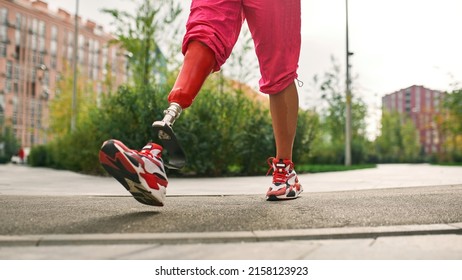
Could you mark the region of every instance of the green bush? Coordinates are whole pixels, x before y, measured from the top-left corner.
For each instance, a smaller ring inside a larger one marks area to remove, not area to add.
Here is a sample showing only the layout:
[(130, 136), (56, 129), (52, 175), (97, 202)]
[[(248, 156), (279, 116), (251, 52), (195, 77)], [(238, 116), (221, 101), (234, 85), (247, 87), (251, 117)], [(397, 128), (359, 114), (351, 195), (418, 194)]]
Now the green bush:
[(28, 159), (28, 164), (35, 167), (44, 167), (51, 166), (51, 164), (49, 146), (43, 145), (33, 146), (29, 154)]
[(274, 154), (274, 141), (268, 109), (253, 102), (239, 92), (229, 92), (219, 95), (205, 88), (197, 98), (194, 105), (185, 111), (181, 119), (175, 123), (175, 129), (188, 157), (188, 164), (185, 170), (186, 173), (193, 173), (200, 176), (222, 176), (239, 174), (244, 175), (249, 175), (261, 172), (262, 166), (266, 169), (265, 160)]
[[(179, 171), (169, 171), (171, 175), (220, 176), (243, 175), (261, 175), (267, 171), (266, 158), (276, 155), (270, 114), (267, 104), (256, 103), (238, 91), (231, 91), (220, 94), (215, 93), (212, 86), (206, 86), (197, 97), (193, 106), (185, 110), (173, 126), (187, 156), (187, 166)], [(167, 100), (168, 90), (164, 88), (143, 88), (121, 87), (116, 94), (104, 98), (101, 105), (90, 110), (88, 116), (80, 118), (75, 131), (54, 140), (47, 145), (34, 148), (32, 153), (32, 165), (37, 166), (47, 166), (92, 174), (105, 174), (98, 161), (98, 153), (102, 143), (109, 139), (119, 139), (132, 149), (140, 149), (149, 141), (155, 140), (151, 125), (153, 121), (162, 119), (164, 110), (168, 105)], [(318, 123), (318, 116), (301, 110), (294, 152), (298, 160), (307, 159), (311, 150), (311, 144), (315, 137)]]
[(9, 157), (4, 156), (0, 156), (0, 164), (8, 163), (10, 159)]
[(0, 163), (5, 163), (9, 162), (12, 156), (17, 154), (18, 150), (19, 152), (20, 145), (17, 139), (15, 138), (14, 133), (12, 127), (7, 125), (4, 127), (2, 127), (2, 123), (0, 121), (0, 143), (3, 143), (3, 148), (0, 152)]

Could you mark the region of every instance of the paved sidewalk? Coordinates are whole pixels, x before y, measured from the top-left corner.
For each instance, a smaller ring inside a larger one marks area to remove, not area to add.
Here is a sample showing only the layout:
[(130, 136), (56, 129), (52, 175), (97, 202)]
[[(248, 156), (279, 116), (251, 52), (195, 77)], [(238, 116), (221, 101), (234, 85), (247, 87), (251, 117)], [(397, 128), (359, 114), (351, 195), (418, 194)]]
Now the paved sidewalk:
[(175, 260), (226, 260), (340, 260), (462, 260), (462, 224), (445, 225), (398, 226), (373, 228), (339, 228), (267, 232), (184, 233), (170, 234), (127, 234), (53, 235), (10, 237), (0, 237), (0, 259), (28, 260), (51, 259), (96, 260), (100, 259), (115, 260), (147, 260), (152, 259)]
[(12, 165), (0, 165), (0, 216), (2, 227), (0, 231), (0, 259), (455, 259), (462, 260), (462, 167), (447, 167), (424, 165), (380, 165), (374, 169), (329, 173), (300, 175), (305, 191), (302, 198), (290, 202), (278, 203), (265, 202), (263, 197), (269, 177), (220, 178), (194, 179), (172, 178), (169, 185), (167, 205), (161, 209), (140, 205), (112, 178), (94, 177), (63, 171)]
[[(391, 188), (454, 185), (462, 184), (462, 166), (434, 166), (426, 164), (389, 164), (387, 165), (380, 165), (376, 168), (339, 172), (331, 172), (299, 175), (300, 180), (304, 187), (304, 192), (323, 192), (357, 190)], [(10, 164), (8, 165), (0, 165), (0, 195), (127, 195), (126, 191), (112, 178), (90, 176), (62, 170), (52, 170), (45, 168), (32, 168)], [(167, 195), (236, 195), (247, 194), (264, 195), (267, 189), (268, 181), (272, 179), (267, 176), (256, 176), (252, 177), (210, 178), (170, 178), (168, 191)]]

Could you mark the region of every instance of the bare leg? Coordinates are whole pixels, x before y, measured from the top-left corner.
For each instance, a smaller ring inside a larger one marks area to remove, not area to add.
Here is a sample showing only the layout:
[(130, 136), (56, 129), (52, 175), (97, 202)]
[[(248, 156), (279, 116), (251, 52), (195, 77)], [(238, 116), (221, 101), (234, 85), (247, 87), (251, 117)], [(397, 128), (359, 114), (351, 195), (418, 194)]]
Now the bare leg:
[(292, 83), (279, 93), (270, 95), (270, 113), (271, 111), (273, 129), (276, 143), (276, 158), (281, 159), (287, 159), (292, 160), (292, 151), (297, 125), (299, 102), (297, 89), (295, 83)]

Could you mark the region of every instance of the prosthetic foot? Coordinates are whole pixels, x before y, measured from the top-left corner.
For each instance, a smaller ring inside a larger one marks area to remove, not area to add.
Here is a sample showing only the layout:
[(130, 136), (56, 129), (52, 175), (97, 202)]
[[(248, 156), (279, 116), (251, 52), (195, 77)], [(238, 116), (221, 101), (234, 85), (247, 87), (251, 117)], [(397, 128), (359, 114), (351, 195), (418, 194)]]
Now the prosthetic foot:
[(164, 164), (167, 168), (174, 169), (180, 169), (185, 166), (186, 160), (185, 154), (173, 130), (172, 126), (175, 120), (178, 118), (182, 111), (182, 108), (176, 103), (172, 103), (167, 110), (163, 111), (165, 115), (162, 121), (156, 121), (152, 124), (156, 137), (161, 141), (162, 145), (168, 152), (168, 162)]
[(213, 71), (216, 62), (214, 52), (207, 46), (197, 41), (193, 41), (189, 43), (185, 56), (182, 68), (168, 97), (170, 105), (164, 112), (165, 115), (162, 121), (157, 121), (153, 123), (154, 133), (162, 143), (163, 147), (168, 151), (169, 159), (165, 166), (172, 169), (180, 169), (186, 164), (186, 158), (184, 152), (180, 145), (172, 128), (173, 124), (180, 115), (183, 109), (188, 108), (193, 102), (208, 75)]

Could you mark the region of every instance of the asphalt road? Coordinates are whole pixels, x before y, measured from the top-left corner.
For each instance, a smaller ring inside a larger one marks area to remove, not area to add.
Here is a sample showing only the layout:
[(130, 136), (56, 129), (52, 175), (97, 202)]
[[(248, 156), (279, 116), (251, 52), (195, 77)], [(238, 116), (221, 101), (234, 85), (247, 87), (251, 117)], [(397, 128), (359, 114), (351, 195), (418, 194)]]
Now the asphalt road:
[(289, 260), (312, 259), (462, 259), (462, 167), (447, 167), (427, 165), (381, 165), (373, 169), (300, 175), (305, 191), (300, 199), (283, 202), (266, 202), (264, 196), (269, 178), (265, 176), (229, 178), (171, 178), (165, 208), (151, 207), (137, 203), (113, 178), (88, 176), (67, 171), (12, 165), (0, 165), (0, 260), (39, 259), (159, 259), (163, 260), (202, 259), (285, 259)]
[(129, 196), (92, 196), (84, 195), (62, 196), (30, 196), (8, 195), (0, 196), (0, 235), (74, 234), (113, 233), (156, 233), (245, 231), (351, 227), (370, 227), (400, 225), (421, 225), (458, 223), (462, 222), (462, 185), (387, 189), (315, 193), (306, 193), (297, 200), (278, 202), (268, 202), (260, 195), (202, 196), (168, 196), (166, 206), (160, 208), (142, 205)]

